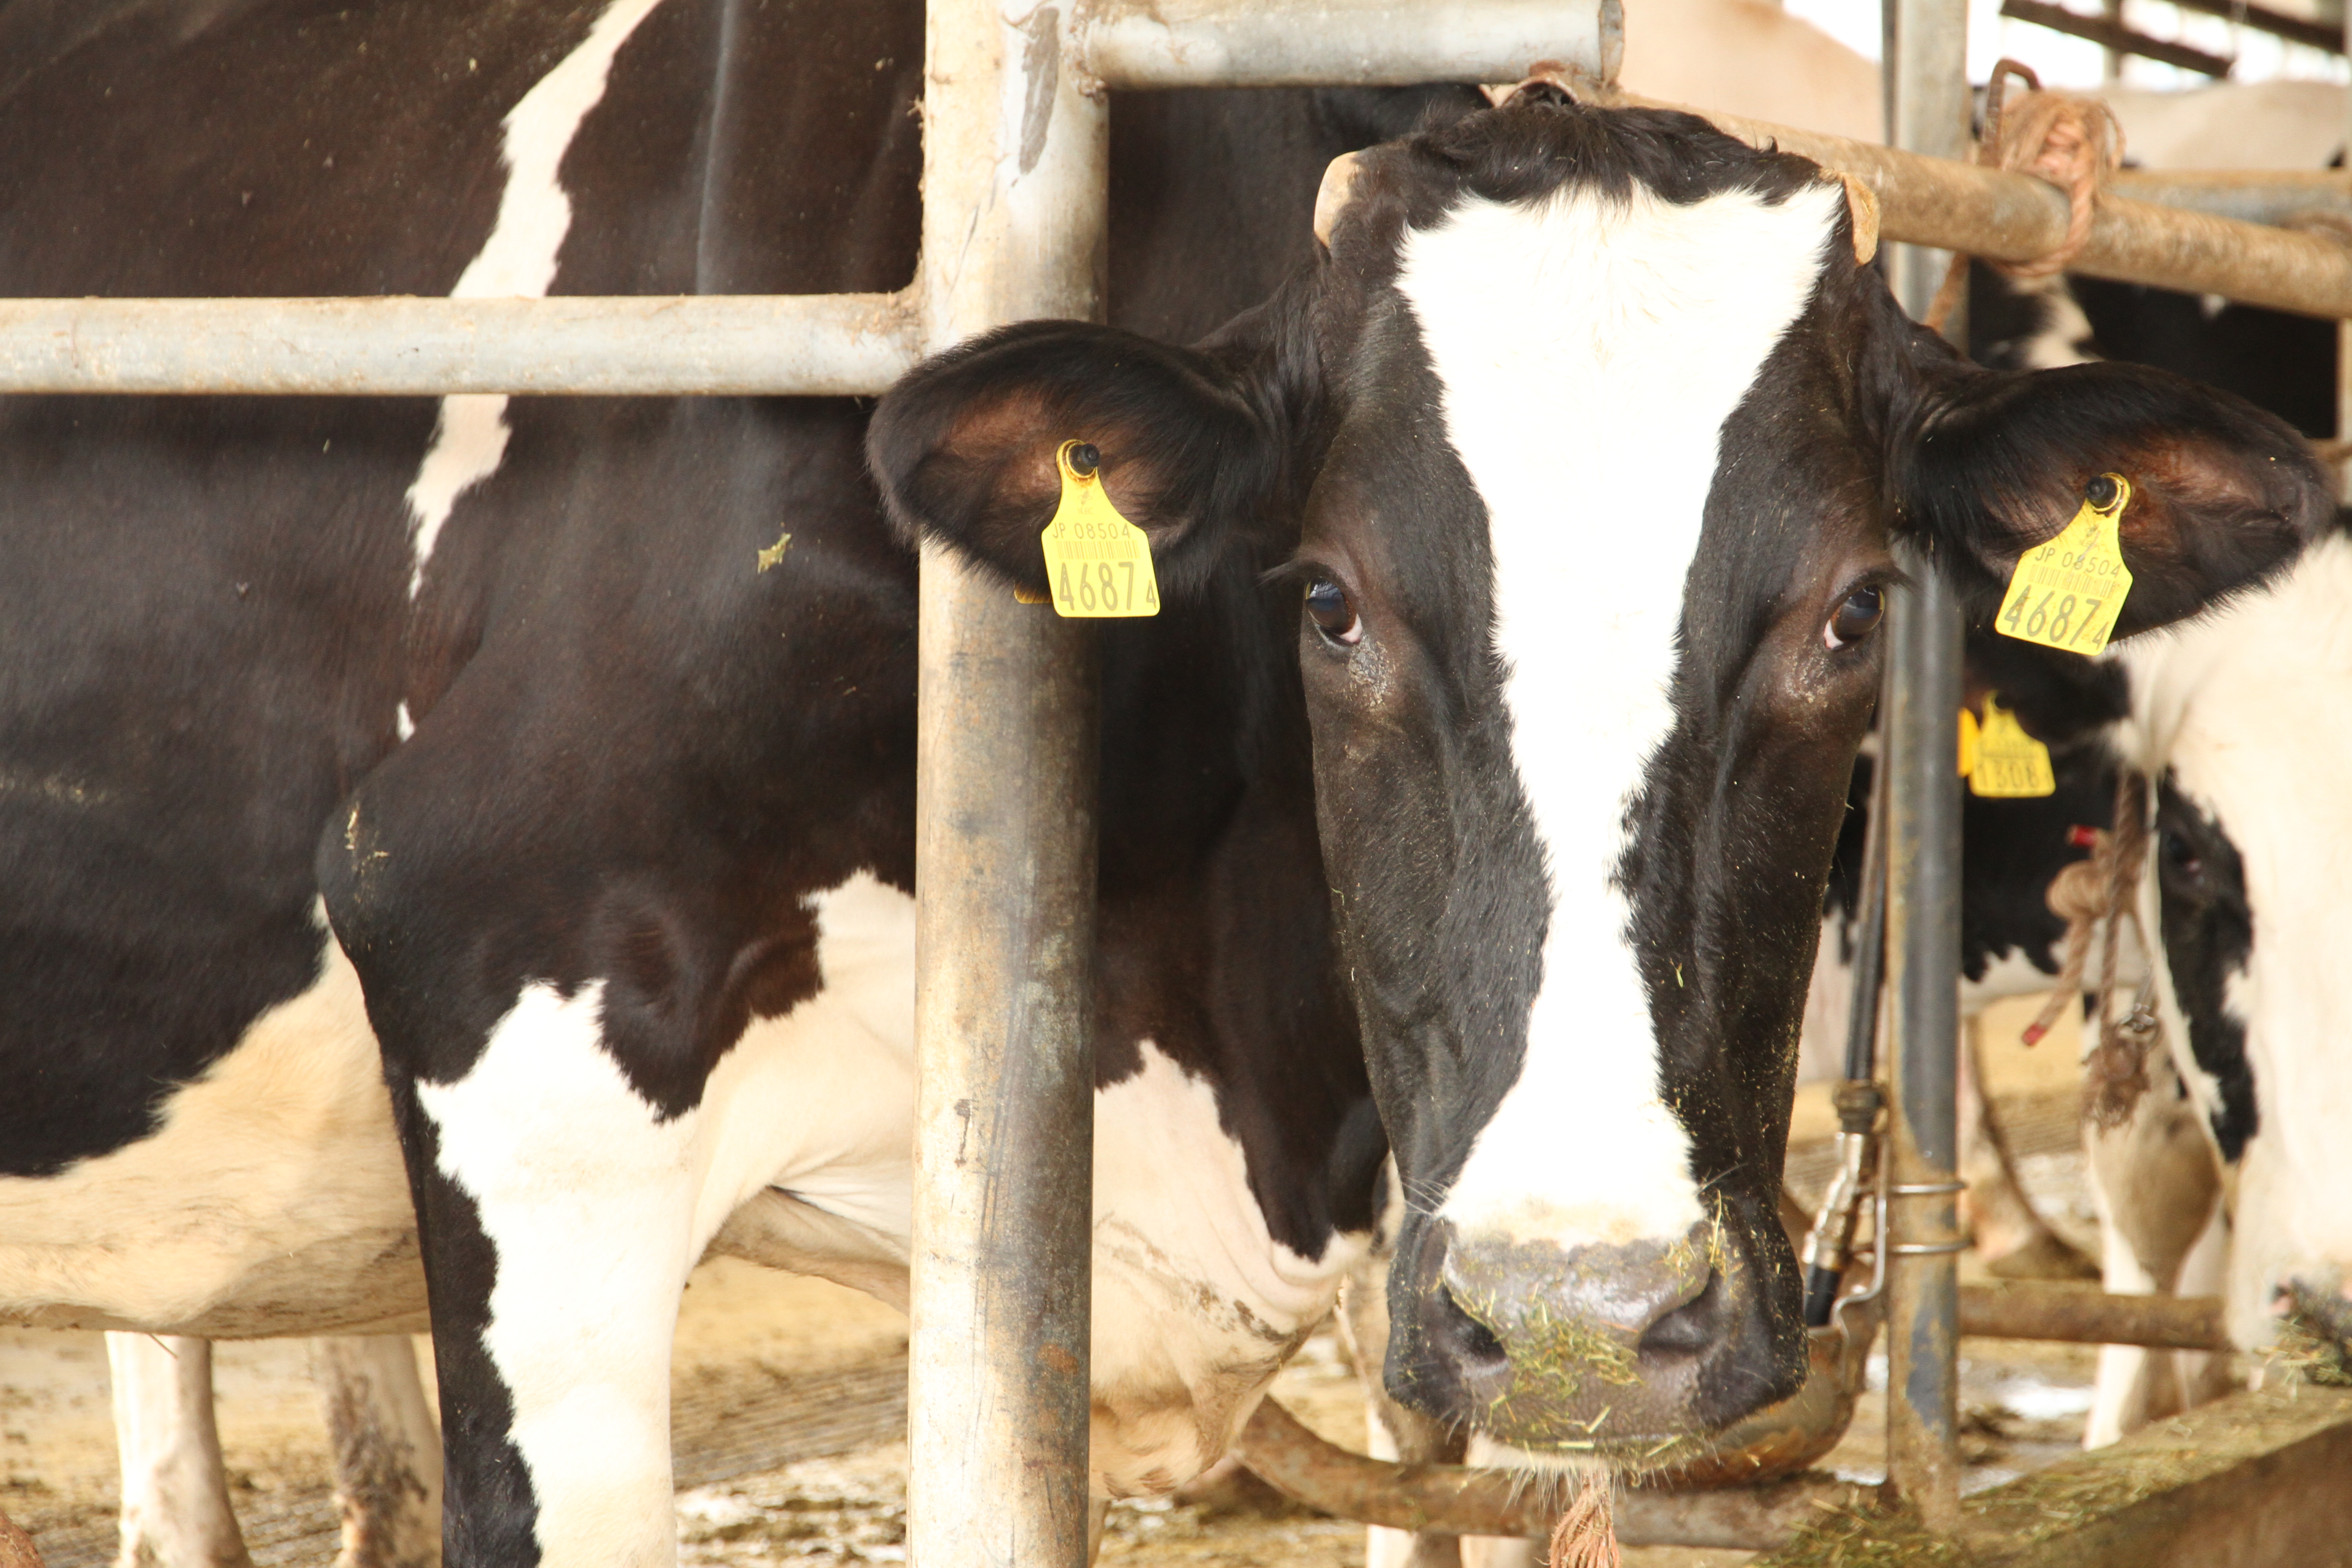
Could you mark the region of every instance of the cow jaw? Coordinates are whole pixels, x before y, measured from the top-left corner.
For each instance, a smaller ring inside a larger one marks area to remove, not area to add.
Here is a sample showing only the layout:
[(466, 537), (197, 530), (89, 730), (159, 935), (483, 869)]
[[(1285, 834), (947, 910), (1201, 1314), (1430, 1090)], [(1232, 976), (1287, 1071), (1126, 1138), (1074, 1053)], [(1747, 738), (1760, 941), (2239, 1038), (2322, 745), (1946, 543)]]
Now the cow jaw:
[(1735, 1293), (1713, 1211), (1696, 1186), (1691, 1135), (1668, 1108), (1630, 903), (1620, 879), (1633, 807), (1676, 719), (1673, 700), (1685, 580), (1696, 552), (1723, 426), (1815, 290), (1842, 195), (1831, 185), (1774, 202), (1738, 190), (1676, 205), (1636, 184), (1626, 197), (1577, 189), (1529, 205), (1465, 199), (1443, 224), (1407, 236), (1397, 285), (1415, 314), (1442, 392), (1444, 429), (1488, 514), (1493, 567), (1493, 648), (1501, 668), (1512, 759), (1550, 883), (1539, 974), (1517, 1074), (1436, 1212), (1450, 1235), (1442, 1287), (1502, 1351), (1468, 1380), (1495, 1436), (1538, 1448), (1602, 1449), (1689, 1430), (1710, 1322), (1659, 1332), (1668, 1319), (1720, 1316)]

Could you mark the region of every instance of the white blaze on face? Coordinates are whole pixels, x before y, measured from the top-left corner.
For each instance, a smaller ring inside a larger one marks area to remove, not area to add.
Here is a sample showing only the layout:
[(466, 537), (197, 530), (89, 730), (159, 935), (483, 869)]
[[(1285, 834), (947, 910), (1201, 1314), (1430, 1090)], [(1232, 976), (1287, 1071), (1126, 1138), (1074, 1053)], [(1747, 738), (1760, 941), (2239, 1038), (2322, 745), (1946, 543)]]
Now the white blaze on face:
[[(2261, 1343), (2273, 1334), (2273, 1291), (2292, 1278), (2324, 1291), (2352, 1284), (2352, 1065), (2342, 1037), (2352, 1018), (2352, 967), (2342, 957), (2346, 890), (2352, 888), (2352, 812), (2345, 805), (2344, 781), (2352, 774), (2352, 541), (2339, 536), (2320, 542), (2269, 590), (2242, 597), (2214, 615), (2127, 644), (2133, 712), (2119, 739), (2126, 758), (2157, 779), (2168, 768), (2179, 792), (2218, 822), (2240, 854), (2254, 936), (2245, 973), (2225, 978), (2222, 1007), (2243, 1026), (2259, 1121), (2239, 1173), (2228, 1296), (2231, 1333), (2242, 1343)], [(2159, 1008), (2179, 1069), (2209, 1115), (2220, 1108), (2217, 1084), (2196, 1064), (2164, 953), (2155, 953)], [(2141, 902), (2147, 931), (2157, 932), (2154, 845)]]
[[(560, 166), (584, 119), (603, 98), (613, 61), (618, 50), (660, 0), (614, 0), (580, 45), (519, 100), (505, 119), (502, 152), (509, 174), (494, 226), (487, 242), (451, 289), (451, 298), (543, 298), (549, 292), (573, 211), (559, 180)], [(460, 493), (497, 472), (509, 436), (505, 395), (462, 395), (445, 397), (431, 447), (406, 497), (414, 523), (412, 599), (421, 586), (422, 574)]]
[(1706, 1214), (1693, 1185), (1687, 1136), (1662, 1102), (1649, 1003), (1628, 935), (1629, 904), (1612, 880), (1625, 848), (1624, 812), (1673, 721), (1670, 695), (1685, 577), (1696, 550), (1722, 426), (1813, 292), (1843, 192), (1827, 183), (1774, 205), (1742, 192), (1675, 206), (1638, 187), (1627, 200), (1578, 191), (1527, 206), (1466, 199), (1440, 226), (1407, 237), (1398, 286), (1415, 310), (1443, 394), (1446, 432), (1490, 513), (1497, 651), (1504, 659), (1516, 764), (1549, 868), (1553, 902), (1524, 1065), (1440, 1211), (1459, 1227), (1573, 1244), (1680, 1237)]

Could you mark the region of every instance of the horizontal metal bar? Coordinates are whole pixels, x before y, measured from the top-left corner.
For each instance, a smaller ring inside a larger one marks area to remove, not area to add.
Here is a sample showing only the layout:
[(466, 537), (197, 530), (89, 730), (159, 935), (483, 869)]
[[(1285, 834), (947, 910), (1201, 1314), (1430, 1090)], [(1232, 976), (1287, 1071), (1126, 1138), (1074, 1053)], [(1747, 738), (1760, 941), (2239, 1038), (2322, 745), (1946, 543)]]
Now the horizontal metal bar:
[(2340, 55), (2345, 53), (2346, 36), (2340, 27), (2235, 0), (2171, 0), (2179, 8), (2227, 18), (2242, 26), (2267, 33), (2286, 40)]
[(1495, 83), (1520, 81), (1538, 62), (1555, 62), (1599, 81), (1613, 80), (1622, 52), (1622, 0), (1105, 0), (1086, 11), (1076, 32), (1079, 68), (1110, 89), (1411, 84), (1432, 81)]
[(2083, 15), (2041, 0), (2002, 0), (2000, 16), (2100, 44), (2118, 53), (2135, 55), (2216, 78), (2227, 78), (2234, 64), (2232, 59), (2141, 33), (2106, 16)]
[(2131, 200), (2195, 211), (2252, 224), (2290, 226), (2320, 216), (2352, 221), (2352, 178), (2341, 170), (2205, 170), (2174, 171), (2124, 169), (2109, 176), (2107, 190)]
[[(1341, 1449), (1311, 1431), (1270, 1397), (1259, 1404), (1235, 1445), (1235, 1453), (1249, 1468), (1287, 1496), (1344, 1519), (1415, 1531), (1547, 1539), (1565, 1507), (1563, 1493), (1534, 1481), (1524, 1469), (1387, 1462)], [(1613, 1500), (1615, 1532), (1620, 1543), (1757, 1550), (1782, 1545), (1828, 1508), (1853, 1507), (1869, 1499), (1870, 1489), (1810, 1476), (1759, 1487), (1738, 1487), (1703, 1492), (1666, 1493), (1633, 1488), (1618, 1490)]]
[[(1911, 153), (1899, 149), (1611, 91), (1605, 101), (1685, 110), (1752, 145), (1774, 145), (1862, 180), (1878, 199), (1883, 237), (2015, 262), (2038, 260), (2056, 250), (2064, 237), (2067, 199), (2055, 186), (2032, 176)], [(2110, 192), (2100, 198), (2088, 240), (2068, 269), (2089, 276), (2208, 294), (2320, 318), (2352, 319), (2352, 248), (2315, 235), (2154, 205)]]
[(1959, 1289), (1959, 1330), (1965, 1336), (2094, 1343), (2113, 1343), (2227, 1352), (2233, 1347), (2225, 1331), (2222, 1303), (2217, 1298), (2109, 1294), (2090, 1287), (2010, 1281), (2000, 1285), (1962, 1285)]
[(913, 310), (904, 295), (847, 294), (828, 296), (645, 296), (475, 300), (421, 297), (331, 299), (0, 300), (0, 393), (228, 394), (409, 395), (479, 393), (589, 395), (878, 395), (916, 363), (920, 353)]

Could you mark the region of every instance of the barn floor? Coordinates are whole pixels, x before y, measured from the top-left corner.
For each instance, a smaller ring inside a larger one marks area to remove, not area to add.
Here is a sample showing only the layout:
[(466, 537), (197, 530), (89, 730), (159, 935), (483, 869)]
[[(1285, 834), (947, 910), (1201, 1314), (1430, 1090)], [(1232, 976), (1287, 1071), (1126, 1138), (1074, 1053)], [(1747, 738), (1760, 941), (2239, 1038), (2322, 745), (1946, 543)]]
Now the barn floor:
[[(822, 1568), (904, 1562), (903, 1320), (896, 1311), (841, 1288), (721, 1261), (698, 1271), (681, 1313), (675, 1372), (681, 1562), (695, 1568)], [(111, 1561), (116, 1470), (103, 1342), (98, 1335), (0, 1328), (0, 1508), (32, 1531), (53, 1568), (100, 1568)], [(326, 1564), (334, 1549), (325, 1436), (300, 1342), (266, 1342), (218, 1346), (215, 1374), (224, 1447), (253, 1555), (260, 1564)], [(1123, 1568), (1354, 1568), (1365, 1559), (1361, 1527), (1302, 1514), (1247, 1494), (1213, 1503), (1134, 1502), (1114, 1507), (1102, 1558)], [(1962, 1363), (1969, 1489), (1991, 1486), (2075, 1451), (2096, 1352), (2092, 1348), (1970, 1340)], [(1996, 1013), (1983, 1036), (1990, 1077), (2030, 1188), (2048, 1219), (2080, 1246), (2093, 1239), (2080, 1154), (2073, 1151), (2073, 1042), (2055, 1037), (2031, 1054), (2002, 1045), (2031, 1006)], [(1360, 1400), (1335, 1339), (1318, 1334), (1280, 1380), (1275, 1394), (1328, 1438), (1359, 1448), (1364, 1440)], [(1882, 1474), (1884, 1399), (1874, 1392), (1827, 1467), (1856, 1480)], [(1825, 1177), (1826, 1097), (1809, 1089), (1801, 1100), (1790, 1164), (1792, 1186)], [(1747, 1561), (1747, 1552), (1638, 1549), (1626, 1552), (1627, 1568), (1708, 1568)]]

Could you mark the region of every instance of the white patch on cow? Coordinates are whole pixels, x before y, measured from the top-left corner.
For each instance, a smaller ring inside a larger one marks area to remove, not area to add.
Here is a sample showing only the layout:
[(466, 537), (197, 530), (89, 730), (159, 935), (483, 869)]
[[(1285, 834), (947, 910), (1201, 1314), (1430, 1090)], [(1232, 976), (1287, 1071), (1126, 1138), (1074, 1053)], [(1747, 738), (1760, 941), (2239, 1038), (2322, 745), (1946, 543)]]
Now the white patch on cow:
[(1116, 1496), (1167, 1489), (1217, 1459), (1278, 1368), (1331, 1308), (1341, 1279), (1368, 1238), (1342, 1236), (1310, 1260), (1274, 1239), (1249, 1186), (1244, 1152), (1219, 1121), (1214, 1092), (1147, 1040), (1140, 1043), (1141, 1070), (1097, 1092), (1095, 1142), (1094, 1294), (1091, 1375), (1095, 1413), (1093, 1459), (1098, 1483)]
[(1647, 992), (1629, 941), (1630, 905), (1612, 879), (1626, 846), (1625, 810), (1671, 727), (1678, 626), (1724, 424), (1814, 290), (1843, 194), (1826, 184), (1772, 205), (1743, 192), (1676, 206), (1639, 187), (1622, 200), (1583, 190), (1517, 206), (1472, 199), (1404, 242), (1399, 287), (1413, 307), (1443, 390), (1446, 432), (1490, 513), (1496, 605), (1495, 646), (1506, 661), (1515, 761), (1549, 867), (1554, 901), (1520, 1076), (1477, 1141), (1441, 1212), (1459, 1226), (1573, 1244), (1681, 1237), (1706, 1214), (1693, 1185), (1687, 1134), (1662, 1102)]
[[(559, 179), (562, 162), (586, 116), (603, 98), (614, 58), (660, 0), (614, 0), (580, 45), (519, 100), (504, 120), (503, 155), (508, 178), (490, 235), (451, 290), (451, 298), (545, 297), (572, 217), (572, 205)], [(477, 395), (445, 396), (428, 454), (406, 495), (414, 523), (412, 599), (421, 587), (422, 574), (459, 495), (498, 470), (509, 439), (506, 395)]]
[(357, 976), (327, 929), (319, 910), (320, 969), (310, 988), (259, 1016), (230, 1051), (166, 1100), (154, 1134), (47, 1177), (0, 1178), (0, 1317), (50, 1327), (103, 1328), (226, 1337), (423, 1327), (424, 1289), (404, 1173)]
[(404, 742), (414, 736), (415, 724), (405, 700), (397, 703), (395, 710), (395, 730), (398, 740)]
[[(2352, 772), (2352, 543), (2339, 535), (2315, 544), (2280, 582), (2197, 622), (2135, 640), (2127, 653), (2134, 710), (2119, 738), (2124, 755), (2155, 778), (2168, 768), (2180, 791), (2220, 823), (2241, 855), (2254, 936), (2247, 968), (2225, 985), (2224, 1007), (2243, 1022), (2260, 1123), (2237, 1172), (2235, 1228), (2227, 1294), (2231, 1334), (2243, 1345), (2262, 1344), (2275, 1332), (2272, 1293), (2291, 1279), (2329, 1291), (2352, 1279), (2352, 1054), (2340, 1047), (2352, 1010), (2352, 967), (2340, 960), (2344, 889), (2352, 884), (2352, 815), (2343, 808), (2343, 782)], [(2212, 1079), (2194, 1064), (2185, 1024), (2159, 952), (2158, 1005), (2181, 1071), (2210, 1111), (2219, 1104)], [(2154, 920), (2155, 845), (2141, 903)]]
[(602, 981), (563, 995), (545, 983), (526, 985), (464, 1079), (417, 1087), (418, 1103), (437, 1131), (439, 1170), (472, 1198), (498, 1258), (484, 1344), (514, 1401), (509, 1436), (529, 1468), (539, 1507), (537, 1538), (546, 1561), (657, 1564), (671, 1562), (668, 1367), (679, 1292), (706, 1244), (737, 1206), (774, 1184), (817, 1208), (906, 1237), (913, 1091), (910, 1032), (912, 900), (864, 874), (815, 899), (823, 990), (782, 1018), (755, 1021), (713, 1070), (696, 1106), (668, 1120), (635, 1089), (601, 1042)]

